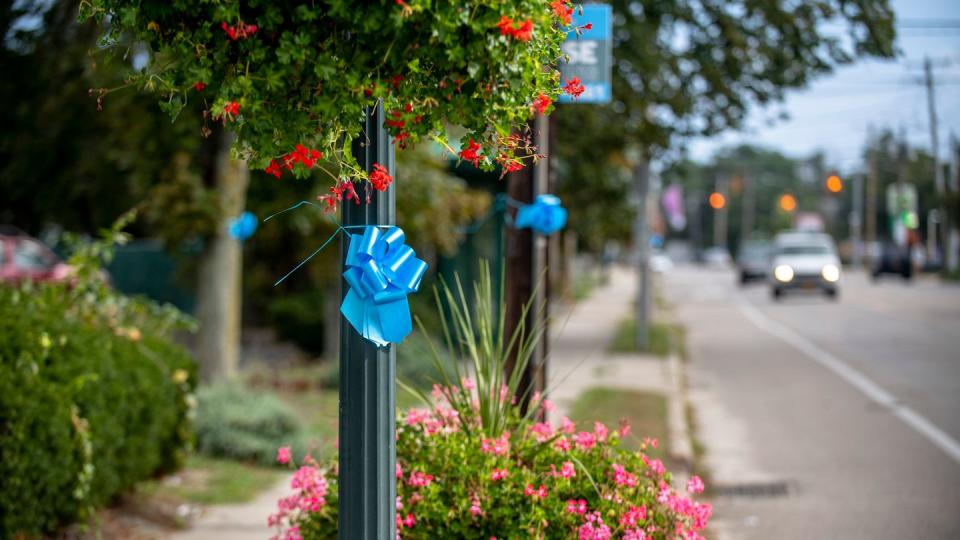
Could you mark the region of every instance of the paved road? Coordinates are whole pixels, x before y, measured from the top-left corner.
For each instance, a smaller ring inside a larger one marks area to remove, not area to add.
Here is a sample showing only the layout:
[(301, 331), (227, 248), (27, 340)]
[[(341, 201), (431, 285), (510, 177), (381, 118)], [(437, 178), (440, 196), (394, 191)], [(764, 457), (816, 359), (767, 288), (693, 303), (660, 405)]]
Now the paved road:
[(722, 493), (716, 500), (717, 532), (723, 538), (960, 539), (960, 288), (924, 279), (908, 284), (893, 279), (873, 284), (860, 274), (846, 275), (838, 302), (821, 297), (790, 297), (774, 303), (763, 285), (738, 289), (732, 272), (681, 266), (662, 278), (668, 295), (689, 332), (688, 383), (707, 462)]

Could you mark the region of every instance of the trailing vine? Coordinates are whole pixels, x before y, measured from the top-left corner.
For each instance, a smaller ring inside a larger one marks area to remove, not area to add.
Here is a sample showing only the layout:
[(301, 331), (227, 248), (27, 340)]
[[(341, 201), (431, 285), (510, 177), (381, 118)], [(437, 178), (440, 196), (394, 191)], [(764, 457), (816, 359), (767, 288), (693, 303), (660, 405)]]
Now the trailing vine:
[[(539, 157), (522, 130), (531, 115), (547, 113), (562, 90), (556, 66), (573, 7), (565, 0), (386, 0), (359, 2), (352, 0), (295, 1), (249, 0), (86, 0), (81, 3), (81, 19), (93, 19), (105, 25), (102, 47), (113, 54), (127, 54), (130, 41), (145, 44), (149, 57), (144, 69), (131, 73), (125, 85), (161, 95), (160, 106), (175, 119), (190, 101), (202, 103), (205, 135), (214, 121), (237, 133), (233, 155), (279, 178), (288, 171), (302, 179), (315, 167), (331, 176), (334, 195), (352, 193), (343, 183), (365, 180), (385, 189), (389, 178), (362, 170), (350, 152), (351, 143), (360, 136), (361, 121), (369, 107), (384, 106), (385, 126), (398, 146), (431, 139), (482, 169), (516, 170)], [(462, 126), (465, 133), (456, 152), (448, 134), (448, 126)], [(98, 100), (115, 89), (100, 89)]]

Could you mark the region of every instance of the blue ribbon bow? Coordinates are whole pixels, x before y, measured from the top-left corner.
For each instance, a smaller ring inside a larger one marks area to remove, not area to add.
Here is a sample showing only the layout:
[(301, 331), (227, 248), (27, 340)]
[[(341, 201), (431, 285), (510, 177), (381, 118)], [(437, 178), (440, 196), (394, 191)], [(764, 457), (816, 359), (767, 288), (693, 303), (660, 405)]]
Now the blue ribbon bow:
[(251, 237), (257, 229), (258, 223), (257, 217), (253, 213), (245, 210), (241, 215), (229, 221), (228, 230), (229, 235), (242, 242)]
[(391, 343), (400, 343), (412, 330), (412, 323), (407, 295), (418, 290), (428, 264), (416, 258), (414, 250), (405, 244), (403, 231), (397, 227), (390, 227), (383, 231), (375, 226), (366, 226), (361, 234), (348, 234), (350, 242), (345, 263), (347, 270), (342, 274), (350, 287), (339, 310), (357, 332), (380, 347), (384, 347)]
[(561, 200), (554, 195), (544, 194), (536, 197), (534, 203), (519, 208), (515, 222), (515, 228), (523, 228), (528, 227), (541, 234), (549, 235), (560, 230), (565, 226), (567, 217), (567, 210), (561, 206)]

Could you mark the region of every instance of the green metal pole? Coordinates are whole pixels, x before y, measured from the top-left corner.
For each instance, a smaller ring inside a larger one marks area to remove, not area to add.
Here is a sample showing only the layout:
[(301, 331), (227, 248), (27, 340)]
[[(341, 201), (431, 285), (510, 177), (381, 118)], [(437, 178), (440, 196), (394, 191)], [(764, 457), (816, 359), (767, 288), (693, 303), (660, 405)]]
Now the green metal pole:
[[(339, 454), (339, 539), (344, 540), (395, 540), (396, 458), (395, 431), (395, 348), (380, 349), (360, 336), (341, 315), (340, 338)], [(383, 107), (368, 109), (361, 138), (353, 143), (353, 151), (360, 165), (370, 172), (375, 163), (385, 167), (395, 177), (395, 164), (393, 144), (384, 128)], [(384, 192), (377, 192), (367, 183), (359, 191), (360, 205), (345, 200), (342, 204), (342, 222), (344, 226), (395, 224), (395, 183)], [(345, 259), (348, 244), (345, 240), (341, 245), (341, 267)], [(347, 283), (341, 281), (341, 296), (346, 295)]]

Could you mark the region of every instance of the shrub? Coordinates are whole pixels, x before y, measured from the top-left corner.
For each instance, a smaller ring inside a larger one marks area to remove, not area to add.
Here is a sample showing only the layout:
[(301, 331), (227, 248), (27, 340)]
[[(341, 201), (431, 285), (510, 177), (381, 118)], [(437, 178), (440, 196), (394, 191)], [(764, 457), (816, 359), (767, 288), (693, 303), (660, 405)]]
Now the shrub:
[[(489, 437), (482, 427), (477, 407), (467, 412), (455, 410), (444, 397), (452, 393), (472, 396), (471, 401), (477, 403), (471, 380), (462, 386), (437, 390), (437, 405), (430, 409), (410, 409), (397, 422), (397, 531), (404, 538), (578, 538), (585, 539), (699, 538), (712, 511), (709, 504), (699, 503), (669, 487), (671, 477), (659, 460), (649, 458), (644, 452), (629, 452), (619, 447), (630, 427), (622, 423), (615, 431), (600, 422), (583, 429), (566, 419), (559, 425), (524, 422), (515, 407), (508, 407), (504, 430), (499, 437)], [(270, 524), (281, 529), (281, 538), (334, 538), (337, 533), (337, 472), (335, 464), (324, 468), (308, 458), (291, 479), (294, 494), (281, 500)], [(690, 492), (702, 492), (702, 484), (696, 477), (687, 485)]]
[(71, 261), (78, 269), (75, 283), (70, 286), (56, 285), (0, 287), (0, 538), (37, 536), (85, 517), (93, 506), (102, 505), (137, 481), (177, 468), (191, 443), (192, 388), (196, 366), (186, 352), (169, 339), (169, 332), (186, 322), (175, 310), (113, 293), (104, 286), (94, 263), (108, 251), (103, 242), (82, 248)]
[(224, 457), (267, 465), (273, 464), (277, 446), (281, 444), (291, 444), (301, 453), (307, 450), (302, 425), (294, 411), (273, 394), (248, 390), (237, 384), (221, 383), (201, 388), (197, 393), (198, 408), (196, 418), (197, 448), (200, 453), (215, 457)]

